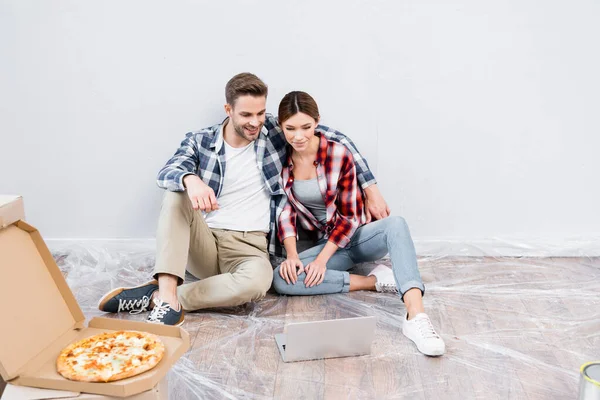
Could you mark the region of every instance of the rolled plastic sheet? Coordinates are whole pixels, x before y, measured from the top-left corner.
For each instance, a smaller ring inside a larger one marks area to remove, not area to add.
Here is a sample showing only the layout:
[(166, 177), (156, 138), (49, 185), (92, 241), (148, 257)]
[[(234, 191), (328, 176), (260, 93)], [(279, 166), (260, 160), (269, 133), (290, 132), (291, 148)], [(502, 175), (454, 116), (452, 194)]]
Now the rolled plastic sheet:
[[(436, 358), (425, 357), (401, 332), (405, 308), (399, 296), (390, 293), (364, 292), (308, 297), (286, 297), (270, 292), (264, 300), (233, 308), (204, 310), (187, 314), (183, 327), (190, 333), (192, 348), (169, 372), (170, 399), (266, 399), (270, 398), (439, 399), (554, 399), (577, 398), (581, 364), (600, 359), (600, 258), (579, 254), (571, 258), (501, 257), (489, 249), (467, 248), (462, 252), (453, 245), (451, 253), (444, 254), (443, 248), (437, 248), (433, 255), (419, 258), (420, 271), (426, 287), (424, 304), (434, 326), (446, 342), (446, 355)], [(119, 242), (98, 243), (50, 243), (54, 256), (88, 319), (97, 316), (144, 320), (146, 315), (109, 315), (97, 310), (97, 302), (106, 292), (119, 286), (135, 286), (149, 279), (154, 265), (154, 247), (152, 243)], [(371, 354), (366, 356), (283, 364), (274, 338), (290, 322), (324, 320), (368, 315), (377, 316), (377, 326)], [(376, 263), (358, 265), (354, 272), (366, 274)], [(454, 254), (474, 254), (478, 256), (458, 256)]]

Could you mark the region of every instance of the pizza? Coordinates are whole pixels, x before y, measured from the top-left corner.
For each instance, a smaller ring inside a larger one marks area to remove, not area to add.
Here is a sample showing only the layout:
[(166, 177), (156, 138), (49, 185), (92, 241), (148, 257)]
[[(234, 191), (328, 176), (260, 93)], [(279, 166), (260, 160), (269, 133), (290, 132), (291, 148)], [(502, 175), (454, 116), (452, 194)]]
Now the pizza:
[(109, 382), (123, 379), (138, 375), (155, 367), (163, 357), (165, 348), (159, 337), (150, 333), (135, 331), (114, 331), (92, 336), (71, 344), (64, 349), (57, 358), (56, 365), (58, 373), (70, 380), (90, 382)]

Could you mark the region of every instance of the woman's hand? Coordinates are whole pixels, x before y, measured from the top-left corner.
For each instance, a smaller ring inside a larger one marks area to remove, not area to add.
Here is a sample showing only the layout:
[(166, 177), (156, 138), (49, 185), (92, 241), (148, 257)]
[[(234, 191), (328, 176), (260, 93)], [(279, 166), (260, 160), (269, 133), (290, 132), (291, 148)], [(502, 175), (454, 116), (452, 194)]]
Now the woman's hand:
[(322, 262), (316, 258), (315, 260), (308, 264), (305, 269), (306, 272), (305, 283), (306, 288), (311, 287), (321, 284), (323, 282), (326, 269), (326, 263)]
[(289, 285), (291, 281), (294, 285), (297, 281), (297, 277), (304, 272), (304, 267), (301, 261), (297, 258), (288, 258), (280, 265), (279, 274)]

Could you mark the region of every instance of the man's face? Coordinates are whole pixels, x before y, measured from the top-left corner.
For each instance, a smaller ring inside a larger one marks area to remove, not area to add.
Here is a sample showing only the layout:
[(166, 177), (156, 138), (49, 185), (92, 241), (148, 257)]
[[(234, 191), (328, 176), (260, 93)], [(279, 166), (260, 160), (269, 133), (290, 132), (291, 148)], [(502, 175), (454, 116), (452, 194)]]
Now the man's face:
[(238, 97), (234, 102), (234, 105), (226, 104), (225, 109), (235, 130), (236, 134), (248, 141), (253, 141), (257, 139), (264, 124), (266, 116), (266, 97), (256, 97), (248, 95)]

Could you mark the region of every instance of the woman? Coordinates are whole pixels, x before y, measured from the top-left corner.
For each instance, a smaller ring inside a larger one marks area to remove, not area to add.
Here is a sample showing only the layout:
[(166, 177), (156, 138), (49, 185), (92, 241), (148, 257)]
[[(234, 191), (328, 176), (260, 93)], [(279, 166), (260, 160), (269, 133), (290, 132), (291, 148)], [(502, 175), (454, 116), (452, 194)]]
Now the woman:
[[(286, 250), (287, 258), (274, 272), (274, 288), (279, 293), (289, 295), (317, 295), (362, 290), (393, 291), (399, 293), (407, 309), (403, 324), (403, 333), (414, 342), (422, 353), (433, 356), (444, 354), (445, 348), (444, 342), (434, 329), (423, 307), (422, 297), (424, 288), (418, 269), (415, 250), (406, 222), (400, 217), (390, 217), (367, 224), (363, 196), (357, 181), (355, 167), (352, 155), (344, 145), (329, 140), (316, 129), (320, 118), (317, 104), (311, 96), (303, 92), (295, 91), (287, 94), (282, 100), (279, 107), (279, 122), (290, 146), (288, 159), (282, 170), (282, 181), (287, 197), (287, 202), (278, 218), (278, 234)], [(380, 264), (367, 277), (347, 273), (355, 264), (380, 259), (390, 253), (392, 269)], [(299, 227), (318, 236), (313, 247), (298, 254), (297, 241)]]

